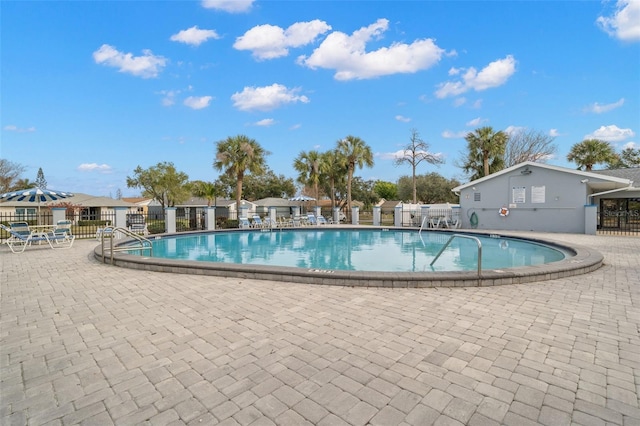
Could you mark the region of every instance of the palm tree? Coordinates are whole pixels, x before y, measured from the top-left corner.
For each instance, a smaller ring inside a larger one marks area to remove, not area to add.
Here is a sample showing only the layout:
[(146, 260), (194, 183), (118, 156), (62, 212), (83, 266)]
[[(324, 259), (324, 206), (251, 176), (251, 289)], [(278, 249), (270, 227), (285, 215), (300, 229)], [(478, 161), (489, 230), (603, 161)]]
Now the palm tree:
[(336, 190), (339, 185), (343, 187), (346, 168), (343, 159), (337, 150), (331, 150), (321, 154), (320, 170), (321, 172), (320, 180), (326, 185), (327, 190), (330, 194), (332, 208), (337, 207), (336, 196)]
[(577, 163), (579, 170), (585, 169), (587, 171), (591, 171), (594, 165), (598, 164), (615, 162), (617, 158), (614, 148), (606, 141), (595, 139), (588, 139), (579, 143), (573, 144), (566, 160)]
[(471, 180), (477, 179), (504, 169), (504, 157), (508, 136), (505, 132), (501, 131), (496, 132), (490, 127), (483, 127), (475, 130), (473, 133), (468, 133), (465, 138), (468, 144), (468, 154), (463, 166), (464, 171), (471, 176)]
[(314, 196), (316, 200), (316, 205), (319, 198), (319, 188), (320, 176), (321, 154), (317, 151), (313, 150), (308, 152), (302, 152), (295, 158), (293, 166), (295, 170), (299, 172), (297, 181), (303, 185), (312, 187), (314, 192)]
[(266, 166), (265, 157), (270, 153), (262, 148), (260, 144), (254, 140), (244, 135), (237, 135), (218, 142), (217, 147), (216, 156), (213, 165), (214, 168), (236, 178), (236, 207), (239, 214), (240, 210), (244, 175), (247, 171), (253, 174), (262, 174)]
[(401, 155), (394, 160), (394, 165), (401, 165), (404, 163), (408, 163), (412, 168), (413, 203), (413, 204), (417, 204), (417, 190), (416, 169), (419, 164), (424, 161), (431, 164), (440, 164), (444, 163), (443, 159), (437, 154), (429, 153), (429, 144), (421, 139), (417, 130), (412, 128), (410, 142), (403, 150)]
[(213, 182), (195, 181), (190, 184), (192, 185), (191, 190), (192, 194), (197, 197), (201, 197), (206, 199), (208, 204), (206, 206), (211, 207), (213, 200), (214, 202), (219, 193), (218, 188)]
[(36, 183), (31, 181), (27, 178), (20, 178), (22, 179), (18, 179), (13, 187), (9, 189), (11, 191), (25, 189), (29, 189), (34, 188), (36, 187)]
[(365, 166), (372, 167), (374, 163), (373, 158), (373, 154), (370, 147), (361, 138), (349, 135), (345, 138), (337, 142), (337, 150), (340, 156), (342, 156), (347, 167), (347, 206), (349, 218), (351, 214), (351, 189), (354, 171), (357, 167), (361, 168)]

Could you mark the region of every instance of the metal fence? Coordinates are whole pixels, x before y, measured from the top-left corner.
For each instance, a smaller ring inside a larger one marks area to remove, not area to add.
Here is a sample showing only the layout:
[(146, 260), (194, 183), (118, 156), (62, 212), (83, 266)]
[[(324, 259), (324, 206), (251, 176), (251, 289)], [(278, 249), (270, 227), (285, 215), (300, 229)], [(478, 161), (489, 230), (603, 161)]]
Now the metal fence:
[[(65, 217), (73, 222), (72, 229), (72, 233), (78, 238), (94, 238), (98, 232), (99, 229), (109, 225), (113, 225), (115, 221), (115, 213), (109, 212), (104, 212), (97, 215), (86, 216), (69, 214)], [(12, 213), (0, 213), (0, 223), (8, 226), (11, 222), (27, 222), (30, 226), (39, 225), (55, 225), (53, 222), (53, 214), (49, 211), (44, 211), (37, 215), (19, 215)], [(3, 231), (0, 234), (0, 240), (8, 239), (8, 234)]]

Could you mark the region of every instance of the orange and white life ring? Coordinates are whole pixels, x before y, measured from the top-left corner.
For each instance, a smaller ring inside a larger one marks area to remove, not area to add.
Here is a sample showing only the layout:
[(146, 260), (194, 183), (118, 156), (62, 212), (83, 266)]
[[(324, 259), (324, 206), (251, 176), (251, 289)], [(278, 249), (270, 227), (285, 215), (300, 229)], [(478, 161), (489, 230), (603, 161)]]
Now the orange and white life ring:
[(499, 210), (499, 215), (503, 217), (505, 217), (509, 215), (509, 209), (505, 207), (501, 207)]

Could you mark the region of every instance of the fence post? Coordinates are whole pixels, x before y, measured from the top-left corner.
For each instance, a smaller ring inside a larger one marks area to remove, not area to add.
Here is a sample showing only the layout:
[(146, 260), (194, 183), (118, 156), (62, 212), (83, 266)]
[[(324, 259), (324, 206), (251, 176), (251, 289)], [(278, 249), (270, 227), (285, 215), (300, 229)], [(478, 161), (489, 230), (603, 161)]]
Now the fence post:
[(394, 209), (394, 226), (398, 227), (402, 227), (403, 226), (402, 219), (403, 206), (401, 205), (397, 205)]
[(115, 223), (109, 224), (112, 226), (125, 228), (127, 224), (126, 223), (126, 216), (129, 209), (128, 207), (114, 207), (115, 215)]
[(65, 220), (66, 218), (66, 208), (64, 207), (53, 207), (51, 208), (52, 214), (52, 224), (57, 224), (58, 221)]
[(213, 206), (207, 206), (205, 209), (206, 229), (209, 230), (215, 230), (216, 220), (215, 211), (215, 207)]
[(359, 207), (357, 206), (353, 206), (352, 209), (352, 225), (359, 225)]
[(241, 218), (246, 218), (248, 219), (249, 206), (241, 202), (241, 206), (239, 206), (237, 219), (239, 220)]
[(381, 207), (379, 206), (374, 206), (373, 209), (373, 226), (380, 226), (381, 224)]
[(427, 225), (428, 227), (429, 209), (430, 207), (426, 205), (422, 205), (421, 208), (421, 213), (420, 222), (418, 226), (422, 226), (422, 224), (426, 222), (424, 222), (425, 218), (427, 218)]
[(334, 207), (333, 210), (333, 221), (335, 224), (339, 224), (340, 222), (340, 210), (338, 207)]
[(596, 235), (597, 231), (597, 205), (593, 204), (585, 205), (585, 229), (584, 233), (588, 235)]
[(175, 233), (176, 231), (176, 207), (166, 207), (165, 210), (165, 232), (168, 233)]

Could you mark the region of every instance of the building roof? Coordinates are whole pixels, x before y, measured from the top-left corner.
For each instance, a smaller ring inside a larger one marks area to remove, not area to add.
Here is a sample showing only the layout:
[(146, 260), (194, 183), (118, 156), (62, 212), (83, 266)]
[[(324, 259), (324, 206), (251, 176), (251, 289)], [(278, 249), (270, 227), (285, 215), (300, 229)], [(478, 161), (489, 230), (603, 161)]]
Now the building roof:
[(633, 182), (633, 186), (637, 188), (640, 187), (640, 166), (635, 168), (627, 168), (617, 169), (603, 170), (591, 171), (593, 173), (615, 177), (620, 178), (631, 180)]
[(287, 199), (274, 197), (266, 198), (254, 201), (255, 206), (274, 207), (285, 207), (297, 205), (299, 204), (297, 202), (293, 202)]
[(576, 175), (577, 176), (587, 180), (592, 179), (598, 179), (587, 184), (592, 188), (598, 190), (605, 190), (623, 188), (631, 186), (633, 182), (629, 179), (603, 174), (599, 174), (593, 171), (588, 172), (540, 163), (527, 161), (481, 178), (456, 187), (451, 190), (456, 193), (467, 188), (498, 177), (505, 174), (511, 173), (519, 169), (538, 168)]

